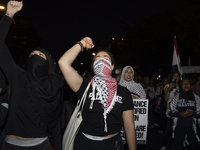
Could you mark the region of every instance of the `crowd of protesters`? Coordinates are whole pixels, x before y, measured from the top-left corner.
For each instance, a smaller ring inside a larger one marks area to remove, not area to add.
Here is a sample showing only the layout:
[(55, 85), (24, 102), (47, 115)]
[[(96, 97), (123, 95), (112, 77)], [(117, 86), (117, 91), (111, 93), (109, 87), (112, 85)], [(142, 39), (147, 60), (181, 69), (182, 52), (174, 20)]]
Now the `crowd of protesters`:
[[(77, 102), (77, 99), (81, 97), (87, 85), (91, 82), (87, 100), (83, 113), (83, 121), (76, 137), (74, 149), (111, 149), (108, 147), (114, 147), (119, 150), (127, 149), (132, 150), (136, 150), (136, 137), (133, 117), (134, 113), (133, 99), (148, 99), (149, 103), (148, 110), (148, 127), (151, 128), (158, 126), (158, 131), (162, 136), (161, 150), (166, 150), (169, 139), (173, 138), (173, 149), (177, 150), (189, 145), (192, 150), (199, 150), (200, 132), (200, 75), (195, 78), (182, 78), (181, 74), (176, 70), (169, 74), (169, 76), (159, 78), (158, 80), (146, 75), (141, 76), (135, 72), (133, 66), (120, 66), (116, 67), (112, 54), (106, 50), (100, 50), (92, 61), (92, 66), (93, 72), (85, 71), (83, 75), (79, 75), (78, 73), (71, 65), (80, 52), (85, 48), (90, 49), (95, 48), (91, 38), (86, 37), (80, 41), (71, 48), (60, 58), (59, 62), (60, 72), (56, 68), (50, 54), (45, 50), (41, 48), (35, 48), (28, 57), (27, 69), (26, 71), (16, 65), (6, 45), (5, 39), (11, 25), (14, 14), (22, 9), (23, 3), (16, 1), (10, 1), (7, 5), (7, 12), (2, 18), (0, 24), (0, 101), (0, 128), (1, 126), (0, 146), (3, 150), (16, 149), (16, 150), (27, 149), (49, 149), (62, 150), (62, 135), (69, 121)], [(123, 145), (122, 140), (119, 133), (121, 129), (125, 130), (127, 141), (128, 144)], [(159, 117), (159, 122), (155, 123), (155, 115)], [(114, 77), (110, 76), (114, 71)], [(8, 82), (6, 86), (6, 78)]]

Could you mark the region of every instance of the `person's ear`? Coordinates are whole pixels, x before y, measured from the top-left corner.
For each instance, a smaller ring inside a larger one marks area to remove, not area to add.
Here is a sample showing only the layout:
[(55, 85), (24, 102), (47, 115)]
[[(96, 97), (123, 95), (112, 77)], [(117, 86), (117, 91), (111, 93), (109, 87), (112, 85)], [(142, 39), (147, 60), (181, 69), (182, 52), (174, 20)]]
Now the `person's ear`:
[(112, 71), (114, 69), (114, 65), (112, 65)]

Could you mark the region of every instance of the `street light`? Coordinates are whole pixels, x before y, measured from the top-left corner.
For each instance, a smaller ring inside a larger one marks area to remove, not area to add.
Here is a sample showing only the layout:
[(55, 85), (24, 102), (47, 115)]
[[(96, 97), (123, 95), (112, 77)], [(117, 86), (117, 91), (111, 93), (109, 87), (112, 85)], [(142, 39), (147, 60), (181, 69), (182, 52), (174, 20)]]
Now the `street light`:
[(0, 5), (0, 10), (4, 10), (6, 8), (4, 6)]

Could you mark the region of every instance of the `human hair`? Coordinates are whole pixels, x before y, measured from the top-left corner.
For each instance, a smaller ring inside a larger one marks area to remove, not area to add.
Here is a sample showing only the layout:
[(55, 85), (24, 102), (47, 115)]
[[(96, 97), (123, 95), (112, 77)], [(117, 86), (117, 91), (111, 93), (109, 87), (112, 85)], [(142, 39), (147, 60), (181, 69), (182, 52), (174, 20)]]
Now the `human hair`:
[(94, 76), (93, 65), (95, 60), (98, 53), (101, 52), (105, 52), (109, 55), (111, 59), (111, 63), (114, 67), (113, 70), (115, 70), (115, 62), (114, 57), (112, 53), (105, 49), (101, 49), (97, 51), (96, 54), (93, 58), (91, 64), (91, 72)]
[(192, 87), (191, 86), (192, 82), (191, 84), (191, 79), (189, 78), (185, 78), (183, 79), (182, 79), (180, 88), (180, 92), (183, 92), (184, 90), (182, 88), (183, 81), (188, 80), (190, 85), (190, 91)]
[(178, 74), (179, 76), (179, 83), (178, 81), (179, 85), (181, 80), (181, 74), (177, 71), (175, 71), (171, 73), (169, 83), (171, 83), (173, 78), (174, 74)]
[(181, 85), (182, 86), (183, 81), (188, 80), (190, 84), (191, 87), (192, 82), (191, 84), (191, 79), (189, 78), (184, 78), (183, 80), (182, 78)]

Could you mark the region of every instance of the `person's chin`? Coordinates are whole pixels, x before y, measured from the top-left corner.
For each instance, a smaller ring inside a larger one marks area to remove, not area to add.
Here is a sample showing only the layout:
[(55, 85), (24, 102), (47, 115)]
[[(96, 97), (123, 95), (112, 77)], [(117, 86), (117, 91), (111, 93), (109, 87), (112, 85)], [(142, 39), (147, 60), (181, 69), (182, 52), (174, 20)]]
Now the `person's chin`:
[(126, 79), (127, 82), (131, 81), (131, 79)]

